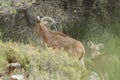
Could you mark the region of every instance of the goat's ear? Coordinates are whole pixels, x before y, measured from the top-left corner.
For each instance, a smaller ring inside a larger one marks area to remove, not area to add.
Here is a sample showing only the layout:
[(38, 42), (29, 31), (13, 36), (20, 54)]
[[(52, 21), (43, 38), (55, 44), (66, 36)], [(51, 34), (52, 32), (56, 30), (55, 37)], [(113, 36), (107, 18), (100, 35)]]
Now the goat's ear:
[(98, 45), (98, 49), (102, 49), (104, 46), (104, 44), (98, 44), (97, 47)]
[(90, 47), (94, 45), (95, 44), (91, 41), (90, 41), (88, 42), (87, 43), (88, 47)]
[(39, 16), (36, 16), (36, 22), (39, 23), (41, 21)]

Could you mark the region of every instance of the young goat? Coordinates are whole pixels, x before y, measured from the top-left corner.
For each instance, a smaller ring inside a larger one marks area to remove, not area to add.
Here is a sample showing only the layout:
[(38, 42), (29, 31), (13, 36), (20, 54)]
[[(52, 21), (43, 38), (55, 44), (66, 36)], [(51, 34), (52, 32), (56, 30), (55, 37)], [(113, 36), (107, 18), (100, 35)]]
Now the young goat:
[(91, 51), (91, 56), (90, 54), (91, 59), (93, 59), (98, 56), (100, 55), (100, 48), (101, 50), (104, 46), (104, 44), (95, 44), (91, 41), (90, 40), (87, 44)]
[(105, 51), (102, 53), (100, 53), (100, 48), (101, 50), (104, 46), (104, 44), (95, 44), (91, 41), (90, 41), (87, 43), (89, 48), (90, 48), (91, 52), (91, 58), (90, 63), (91, 61), (90, 65), (92, 65), (92, 69), (93, 67), (95, 71), (96, 70), (99, 74), (101, 79), (99, 80), (109, 80), (113, 77), (112, 76), (114, 73), (115, 72), (119, 71), (119, 67), (120, 67), (119, 63), (119, 59), (117, 55), (114, 53), (105, 52)]
[(45, 20), (51, 20), (54, 24), (55, 22), (52, 18), (48, 17), (44, 17), (41, 19), (40, 20), (39, 16), (37, 16), (37, 19), (35, 23), (34, 35), (37, 36), (37, 35), (41, 35), (43, 44), (47, 45), (49, 47), (53, 47), (53, 49), (60, 49), (62, 48), (69, 53), (69, 55), (74, 57), (75, 58), (76, 58), (81, 61), (81, 64), (84, 65), (84, 59), (85, 51), (83, 46), (81, 42), (70, 37), (61, 32), (52, 32), (47, 26), (47, 21)]

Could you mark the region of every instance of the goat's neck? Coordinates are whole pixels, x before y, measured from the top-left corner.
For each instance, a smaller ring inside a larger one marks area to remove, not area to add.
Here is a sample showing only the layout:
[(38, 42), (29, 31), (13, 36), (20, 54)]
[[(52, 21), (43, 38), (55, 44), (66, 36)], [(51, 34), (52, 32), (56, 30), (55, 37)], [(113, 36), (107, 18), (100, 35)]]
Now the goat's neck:
[(46, 27), (44, 26), (42, 26), (41, 28), (42, 30), (42, 34), (41, 32), (43, 42), (47, 43), (48, 39), (51, 35), (52, 31)]

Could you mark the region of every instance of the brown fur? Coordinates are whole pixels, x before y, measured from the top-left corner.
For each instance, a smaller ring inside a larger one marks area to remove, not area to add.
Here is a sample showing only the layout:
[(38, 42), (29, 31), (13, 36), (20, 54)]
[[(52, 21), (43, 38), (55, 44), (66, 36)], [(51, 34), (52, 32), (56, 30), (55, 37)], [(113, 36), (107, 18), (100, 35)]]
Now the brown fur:
[(47, 29), (47, 25), (38, 18), (37, 17), (37, 22), (35, 24), (34, 34), (37, 35), (39, 35), (39, 33), (42, 37), (42, 41), (45, 45), (46, 43), (48, 47), (53, 47), (55, 50), (55, 48), (60, 49), (62, 48), (68, 52), (70, 56), (74, 56), (72, 57), (79, 59), (77, 60), (81, 59), (82, 64), (84, 65), (84, 61), (83, 60), (85, 53), (84, 47), (83, 46), (81, 42), (70, 37), (61, 32), (52, 32), (48, 27)]

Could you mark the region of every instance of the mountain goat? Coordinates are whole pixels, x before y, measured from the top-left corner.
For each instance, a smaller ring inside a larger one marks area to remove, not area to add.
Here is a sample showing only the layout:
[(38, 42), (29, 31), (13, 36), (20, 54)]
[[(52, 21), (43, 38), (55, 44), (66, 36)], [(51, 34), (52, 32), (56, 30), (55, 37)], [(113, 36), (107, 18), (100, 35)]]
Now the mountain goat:
[(81, 42), (70, 37), (61, 32), (52, 32), (47, 26), (48, 21), (46, 20), (49, 20), (53, 22), (54, 23), (56, 22), (50, 17), (44, 17), (41, 19), (40, 20), (39, 16), (37, 16), (35, 24), (34, 34), (35, 36), (40, 35), (41, 35), (43, 44), (44, 44), (48, 47), (53, 47), (53, 49), (57, 49), (55, 48), (59, 49), (63, 48), (64, 50), (68, 52), (69, 55), (75, 58), (76, 58), (81, 61), (81, 64), (84, 65), (84, 60), (85, 50)]

